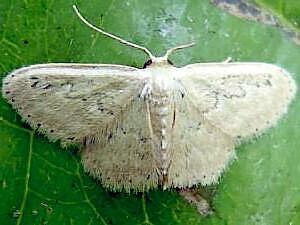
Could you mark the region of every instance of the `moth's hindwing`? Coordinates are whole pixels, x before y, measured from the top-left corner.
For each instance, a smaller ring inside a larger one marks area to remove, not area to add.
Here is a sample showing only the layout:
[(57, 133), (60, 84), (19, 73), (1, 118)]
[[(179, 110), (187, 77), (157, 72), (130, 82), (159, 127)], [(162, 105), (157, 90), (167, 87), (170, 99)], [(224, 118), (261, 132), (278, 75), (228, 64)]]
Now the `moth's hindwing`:
[(118, 122), (118, 126), (108, 134), (98, 138), (102, 141), (93, 145), (89, 145), (83, 152), (82, 157), (83, 163), (86, 170), (95, 177), (101, 179), (103, 185), (113, 190), (124, 190), (129, 192), (130, 190), (141, 191), (145, 191), (151, 188), (157, 187), (159, 178), (157, 172), (157, 164), (154, 152), (153, 145), (149, 129), (148, 122), (147, 111), (143, 100), (133, 100), (131, 105), (121, 121)]

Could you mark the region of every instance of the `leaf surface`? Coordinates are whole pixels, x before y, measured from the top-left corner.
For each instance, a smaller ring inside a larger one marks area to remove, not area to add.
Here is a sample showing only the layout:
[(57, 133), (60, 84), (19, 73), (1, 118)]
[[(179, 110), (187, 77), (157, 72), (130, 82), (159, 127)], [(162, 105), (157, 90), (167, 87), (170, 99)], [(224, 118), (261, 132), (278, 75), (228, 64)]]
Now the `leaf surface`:
[[(270, 224), (274, 225), (289, 224), (300, 224), (300, 165), (298, 161), (300, 157), (299, 120), (300, 106), (298, 93), (288, 113), (278, 125), (259, 138), (238, 148), (238, 160), (231, 165), (222, 178), (212, 201), (216, 212), (211, 217), (205, 218), (200, 217), (195, 208), (184, 202), (175, 191), (154, 190), (145, 194), (109, 193), (101, 185), (83, 172), (76, 149), (61, 149), (58, 143), (51, 143), (44, 137), (37, 134), (28, 127), (1, 96), (0, 102), (0, 223), (9, 225), (56, 224), (131, 224), (180, 224), (233, 225)], [(216, 8), (207, 0), (200, 1), (192, 0), (153, 0), (146, 3), (138, 0), (116, 1), (92, 0), (78, 2), (79, 9), (89, 20), (108, 31), (135, 43), (145, 46), (156, 55), (161, 55), (170, 47), (195, 41), (197, 45), (193, 48), (180, 51), (172, 56), (172, 61), (177, 65), (184, 65), (197, 62), (224, 61), (229, 55), (236, 61), (257, 61), (278, 64), (291, 72), (299, 84), (300, 70), (300, 48), (276, 28), (236, 18)], [(0, 74), (1, 78), (16, 68), (37, 63), (64, 62), (109, 63), (141, 67), (147, 58), (142, 52), (122, 45), (90, 30), (79, 21), (72, 10), (73, 1), (19, 0), (5, 0), (0, 3)], [(295, 15), (300, 16), (299, 9)]]

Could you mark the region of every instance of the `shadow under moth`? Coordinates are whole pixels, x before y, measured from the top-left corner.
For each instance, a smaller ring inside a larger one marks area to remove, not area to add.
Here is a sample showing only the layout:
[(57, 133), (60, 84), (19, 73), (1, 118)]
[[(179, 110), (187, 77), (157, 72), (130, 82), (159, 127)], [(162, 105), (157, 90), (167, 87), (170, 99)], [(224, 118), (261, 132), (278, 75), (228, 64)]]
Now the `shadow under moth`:
[(86, 25), (99, 32), (129, 46), (137, 48), (147, 53), (150, 58), (143, 69), (120, 65), (59, 63), (34, 65), (15, 70), (3, 80), (3, 95), (29, 124), (34, 129), (44, 134), (52, 141), (60, 140), (62, 145), (79, 144), (81, 147), (82, 161), (85, 171), (101, 181), (104, 186), (115, 191), (146, 191), (155, 187), (172, 188), (188, 188), (198, 184), (207, 185), (217, 183), (220, 176), (231, 160), (235, 158), (234, 148), (244, 140), (255, 137), (276, 124), (287, 109), (296, 92), (296, 85), (290, 74), (282, 68), (271, 64), (251, 62), (245, 63), (233, 63), (226, 61), (219, 63), (199, 63), (178, 67), (171, 65), (168, 58), (173, 51), (191, 46), (192, 44), (184, 45), (169, 49), (163, 57), (156, 57), (146, 48), (129, 42), (102, 30), (89, 23), (74, 6), (75, 12)]

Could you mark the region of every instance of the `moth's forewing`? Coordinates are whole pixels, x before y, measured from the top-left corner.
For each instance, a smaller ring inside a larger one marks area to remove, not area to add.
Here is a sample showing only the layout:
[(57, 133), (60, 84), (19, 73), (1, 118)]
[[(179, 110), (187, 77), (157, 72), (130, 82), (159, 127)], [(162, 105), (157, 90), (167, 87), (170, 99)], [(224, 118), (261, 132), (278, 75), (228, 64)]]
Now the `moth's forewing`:
[(261, 63), (208, 63), (204, 64), (194, 64), (186, 66), (181, 69), (186, 71), (177, 77), (189, 90), (189, 97), (191, 104), (195, 106), (195, 110), (205, 113), (205, 118), (223, 131), (235, 138), (237, 137), (242, 138), (252, 137), (259, 134), (269, 127), (274, 126), (282, 115), (287, 112), (288, 105), (295, 96), (296, 88), (295, 82), (287, 71), (280, 67), (271, 64)]
[(19, 69), (7, 76), (4, 81), (3, 94), (8, 101), (31, 126), (39, 132), (45, 133), (50, 140), (60, 140), (63, 144), (74, 143), (80, 143), (87, 137), (97, 136), (97, 132), (104, 132), (109, 127), (113, 127), (121, 115), (129, 105), (132, 98), (137, 92), (142, 84), (137, 72), (136, 68), (115, 65), (63, 64), (42, 64)]

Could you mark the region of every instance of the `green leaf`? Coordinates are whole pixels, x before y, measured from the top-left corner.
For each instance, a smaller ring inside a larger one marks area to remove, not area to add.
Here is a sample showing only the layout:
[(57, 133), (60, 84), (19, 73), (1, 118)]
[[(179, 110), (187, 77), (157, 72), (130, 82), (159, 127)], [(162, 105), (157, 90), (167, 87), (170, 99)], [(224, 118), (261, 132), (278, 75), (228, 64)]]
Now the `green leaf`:
[(269, 9), (275, 14), (277, 14), (283, 21), (288, 22), (291, 26), (295, 27), (300, 33), (300, 18), (299, 14), (300, 10), (300, 5), (299, 1), (293, 0), (286, 1), (280, 0), (254, 0), (256, 3)]
[[(182, 200), (175, 191), (154, 190), (140, 195), (108, 192), (97, 182), (83, 172), (76, 150), (65, 150), (60, 148), (58, 143), (51, 143), (44, 137), (38, 135), (28, 127), (1, 97), (0, 102), (0, 224), (16, 224), (20, 225), (45, 224), (188, 224), (234, 225), (269, 224), (275, 225), (290, 224), (300, 224), (300, 165), (298, 161), (300, 157), (299, 120), (300, 106), (299, 93), (288, 112), (278, 125), (259, 138), (238, 148), (238, 160), (232, 164), (221, 179), (213, 204), (216, 212), (213, 216), (206, 218), (199, 216), (195, 208)], [(167, 48), (195, 41), (198, 46), (175, 53), (171, 60), (178, 66), (197, 62), (222, 61), (230, 56), (237, 61), (261, 61), (280, 65), (290, 71), (299, 84), (300, 66), (300, 48), (276, 28), (249, 21), (243, 21), (216, 8), (207, 0), (163, 0), (141, 1), (135, 0), (119, 1), (91, 0), (77, 3), (84, 15), (101, 27), (130, 41), (147, 47), (157, 55), (162, 55)], [(0, 73), (3, 78), (12, 70), (27, 65), (52, 62), (69, 62), (110, 63), (141, 67), (147, 58), (142, 52), (122, 45), (90, 30), (79, 21), (72, 10), (73, 1), (63, 0), (52, 1), (42, 0), (5, 0), (0, 3)], [(295, 15), (300, 16), (299, 9)]]

